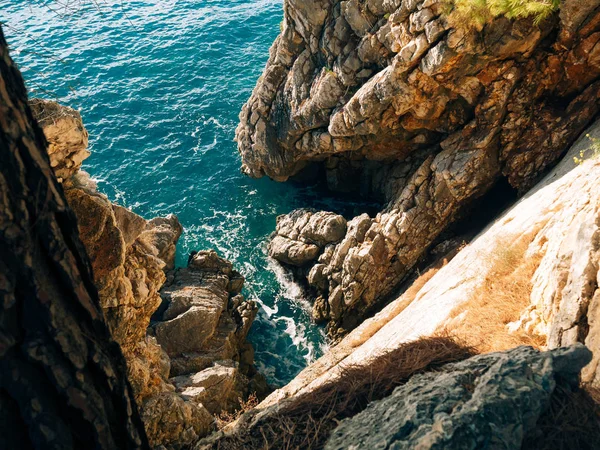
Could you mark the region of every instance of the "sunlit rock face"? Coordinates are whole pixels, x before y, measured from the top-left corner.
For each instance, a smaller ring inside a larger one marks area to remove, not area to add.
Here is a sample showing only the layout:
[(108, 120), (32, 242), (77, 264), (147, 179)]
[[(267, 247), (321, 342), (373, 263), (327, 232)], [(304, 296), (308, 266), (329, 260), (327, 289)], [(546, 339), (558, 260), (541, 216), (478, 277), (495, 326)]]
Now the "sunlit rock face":
[[(600, 108), (600, 23), (599, 0), (588, 1), (584, 7), (576, 0), (563, 1), (560, 13), (535, 26), (531, 20), (509, 20), (500, 16), (479, 30), (457, 21), (449, 11), (447, 2), (433, 0), (393, 1), (289, 0), (285, 2), (283, 30), (273, 45), (265, 71), (240, 115), (237, 139), (245, 173), (256, 178), (265, 175), (281, 182), (314, 164), (323, 166), (330, 189), (348, 191), (353, 184), (355, 191), (387, 200), (387, 207), (374, 217), (361, 216), (348, 221), (346, 237), (321, 256), (317, 264), (321, 316), (330, 321), (330, 334), (340, 335), (352, 328), (398, 286), (430, 245), (474, 200), (483, 196), (503, 177), (523, 194), (540, 179), (591, 122)], [(289, 258), (290, 251), (272, 255), (288, 264), (304, 263), (311, 255), (304, 246), (296, 252), (301, 258), (297, 261)], [(281, 238), (271, 246), (281, 248)]]
[[(346, 376), (365, 370), (376, 385), (380, 375), (372, 370), (382, 360), (391, 360), (397, 350), (439, 334), (457, 336), (463, 344), (478, 346), (481, 335), (460, 335), (459, 330), (479, 328), (506, 336), (536, 337), (537, 349), (519, 344), (507, 346), (500, 340), (484, 354), (413, 376), (390, 395), (370, 403), (361, 412), (342, 421), (328, 437), (326, 449), (375, 447), (406, 448), (481, 448), (494, 447), (520, 448), (525, 440), (534, 449), (538, 422), (556, 391), (577, 391), (581, 383), (600, 388), (600, 355), (598, 313), (600, 306), (600, 160), (591, 139), (600, 139), (600, 121), (596, 121), (584, 132), (557, 166), (523, 197), (494, 220), (446, 264), (423, 276), (377, 314), (363, 322), (287, 385), (275, 391), (253, 410), (219, 434), (204, 439), (196, 449), (237, 448), (226, 446), (260, 435), (261, 428), (285, 416), (285, 411), (304, 411), (306, 398), (313, 399), (321, 411), (333, 406), (334, 401), (320, 403), (319, 393), (326, 392), (328, 387), (351, 384)], [(492, 312), (504, 309), (506, 282), (491, 276), (499, 272), (494, 267), (509, 254), (509, 280), (520, 279), (524, 282), (511, 321), (501, 320), (490, 329), (491, 314), (480, 323), (472, 322), (475, 309), (483, 306)], [(519, 273), (524, 265), (530, 268), (525, 275)], [(483, 286), (488, 296), (480, 299)], [(554, 424), (560, 428), (562, 417)], [(362, 381), (352, 378), (357, 386)]]
[(51, 167), (59, 181), (66, 180), (75, 174), (80, 168), (82, 163), (90, 154), (87, 149), (88, 141), (88, 134), (84, 126), (79, 112), (71, 108), (59, 104), (55, 102), (41, 99), (31, 99), (30, 104), (33, 113), (43, 130), (48, 143), (48, 152)]
[[(286, 386), (274, 392), (262, 405), (267, 406), (314, 389), (339, 376), (345, 366), (368, 365), (372, 358), (390, 351), (407, 342), (445, 330), (452, 332), (464, 321), (470, 321), (465, 305), (488, 282), (499, 253), (522, 241), (526, 246), (514, 262), (515, 270), (520, 270), (520, 264), (537, 260), (527, 284), (528, 288), (520, 300), (521, 310), (516, 313), (513, 321), (505, 325), (506, 333), (520, 333), (542, 337), (542, 344), (550, 348), (583, 343), (593, 351), (593, 359), (582, 371), (582, 381), (596, 384), (600, 383), (600, 328), (598, 318), (600, 293), (600, 159), (593, 157), (592, 142), (586, 135), (600, 139), (600, 121), (596, 122), (584, 132), (558, 166), (526, 195), (494, 221), (426, 282), (416, 285), (397, 297), (378, 314), (366, 320), (337, 344), (324, 356), (308, 367)], [(501, 284), (492, 279), (487, 300), (491, 308), (501, 309)], [(585, 161), (574, 161), (583, 153)], [(455, 311), (463, 311), (456, 317)]]

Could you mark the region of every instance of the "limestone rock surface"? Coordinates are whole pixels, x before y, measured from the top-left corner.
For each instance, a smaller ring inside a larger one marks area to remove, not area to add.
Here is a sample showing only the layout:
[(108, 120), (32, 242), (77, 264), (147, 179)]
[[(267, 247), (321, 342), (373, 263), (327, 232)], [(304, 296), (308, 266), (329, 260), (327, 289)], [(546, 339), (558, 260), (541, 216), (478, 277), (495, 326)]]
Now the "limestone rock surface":
[[(580, 138), (558, 166), (554, 169), (533, 189), (492, 223), (458, 253), (450, 262), (424, 283), (399, 295), (381, 311), (358, 326), (325, 355), (305, 369), (287, 385), (271, 394), (259, 407), (265, 407), (312, 390), (335, 378), (349, 365), (367, 365), (375, 356), (397, 348), (400, 344), (433, 334), (447, 327), (454, 311), (459, 310), (487, 280), (495, 258), (500, 249), (518, 241), (527, 242), (526, 252), (520, 257), (525, 261), (538, 255), (539, 261), (530, 280), (530, 292), (525, 293), (521, 318), (507, 325), (507, 330), (542, 335), (550, 348), (584, 342), (593, 352), (593, 360), (582, 371), (583, 381), (598, 384), (600, 360), (598, 307), (600, 295), (598, 275), (600, 261), (598, 257), (600, 205), (600, 159), (592, 157), (590, 136), (600, 138), (600, 122), (595, 122)], [(580, 164), (573, 160), (583, 152), (586, 160)]]
[(253, 350), (246, 338), (258, 309), (254, 301), (246, 301), (240, 293), (244, 278), (235, 270), (230, 262), (220, 257), (213, 251), (201, 251), (191, 254), (187, 268), (176, 268), (171, 281), (162, 288), (163, 305), (152, 323), (152, 333), (170, 357), (172, 381), (182, 396), (204, 404), (208, 410), (214, 413), (224, 410), (232, 410), (239, 406), (239, 400), (255, 392), (260, 396), (265, 394), (268, 388), (264, 379), (253, 366)]
[[(316, 164), (324, 167), (331, 189), (349, 190), (352, 186), (370, 196), (378, 190), (388, 204), (378, 215), (349, 221), (347, 234), (314, 270), (320, 293), (320, 314), (331, 322), (330, 330), (335, 336), (352, 328), (397, 288), (426, 250), (460, 214), (504, 178), (523, 194), (555, 163), (600, 111), (600, 0), (561, 2), (561, 12), (537, 26), (528, 19), (512, 21), (500, 16), (480, 30), (455, 21), (442, 0), (390, 1), (286, 0), (282, 32), (273, 45), (265, 71), (241, 113), (237, 139), (245, 173), (255, 177), (266, 175), (280, 182)], [(274, 257), (291, 264), (305, 264), (318, 253), (314, 246), (277, 235), (271, 245)]]
[(55, 102), (41, 99), (31, 99), (30, 104), (33, 113), (41, 127), (48, 142), (48, 152), (50, 159), (50, 163), (58, 180), (62, 181), (68, 179), (80, 169), (82, 163), (90, 154), (87, 149), (88, 141), (88, 134), (84, 126), (79, 112), (71, 108), (59, 104)]
[(591, 352), (581, 344), (574, 346), (541, 353), (529, 347), (521, 347), (502, 353), (485, 354), (445, 366), (439, 371), (414, 376), (404, 385), (399, 387), (387, 398), (371, 403), (364, 411), (349, 419), (344, 420), (334, 431), (325, 446), (326, 450), (370, 448), (368, 449), (463, 449), (467, 448), (488, 449), (521, 449), (524, 437), (535, 428), (538, 419), (547, 408), (557, 383), (570, 383), (573, 389), (577, 389), (579, 371), (591, 360)]
[[(251, 392), (265, 393), (268, 388), (265, 381), (253, 368), (253, 350), (246, 337), (256, 313), (255, 302), (246, 302), (240, 295), (244, 280), (228, 261), (218, 257), (214, 252), (200, 252), (190, 265), (194, 270), (182, 269), (169, 276), (171, 282), (162, 295), (173, 299), (167, 312), (170, 320), (167, 333), (160, 333), (155, 337), (147, 334), (151, 318), (163, 302), (161, 291), (167, 278), (165, 272), (174, 269), (176, 243), (184, 229), (175, 215), (148, 221), (124, 207), (111, 203), (106, 196), (98, 191), (95, 183), (86, 172), (79, 170), (83, 157), (87, 155), (87, 135), (78, 112), (51, 102), (33, 100), (33, 109), (50, 144), (49, 150), (56, 176), (62, 180), (66, 198), (78, 221), (79, 234), (89, 256), (102, 307), (110, 330), (126, 358), (129, 377), (151, 445), (155, 447), (179, 449), (189, 445), (215, 429), (214, 414), (239, 407), (239, 398), (244, 398)], [(178, 317), (186, 308), (202, 310), (192, 321)], [(177, 377), (169, 378), (187, 372), (194, 387)], [(190, 395), (190, 389), (202, 390), (201, 394)], [(172, 362), (168, 355), (177, 356)]]
[[(171, 366), (168, 356), (154, 338), (147, 335), (150, 318), (162, 302), (159, 292), (166, 278), (164, 270), (167, 264), (161, 257), (161, 249), (153, 244), (160, 241), (173, 248), (183, 229), (175, 216), (166, 217), (161, 228), (122, 207), (112, 204), (103, 194), (99, 193), (87, 174), (80, 171), (64, 182), (65, 195), (77, 218), (80, 236), (91, 260), (95, 283), (99, 291), (101, 303), (112, 335), (119, 344), (127, 361), (129, 381), (132, 385), (150, 441), (152, 445), (166, 445), (173, 448), (200, 438), (212, 430), (214, 419), (201, 404), (189, 404), (182, 399), (168, 380)], [(170, 236), (171, 241), (166, 243), (163, 235)], [(171, 224), (168, 229), (164, 224)]]
[(327, 245), (339, 242), (346, 235), (347, 223), (343, 217), (334, 213), (304, 209), (299, 209), (289, 214), (278, 217), (276, 230), (269, 245), (268, 251), (270, 256), (283, 263), (294, 266), (302, 267), (308, 263), (316, 261)]

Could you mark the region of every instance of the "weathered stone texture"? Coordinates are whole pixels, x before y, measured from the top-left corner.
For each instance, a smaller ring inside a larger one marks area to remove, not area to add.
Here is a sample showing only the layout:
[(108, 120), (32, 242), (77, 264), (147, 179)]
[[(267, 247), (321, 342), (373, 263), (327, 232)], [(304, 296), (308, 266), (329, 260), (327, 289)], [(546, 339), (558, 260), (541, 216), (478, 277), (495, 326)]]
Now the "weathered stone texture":
[[(594, 353), (592, 362), (582, 370), (583, 381), (599, 385), (600, 337), (598, 274), (599, 270), (600, 160), (591, 157), (591, 141), (583, 134), (560, 164), (549, 173), (544, 180), (486, 228), (425, 283), (400, 295), (375, 316), (364, 321), (322, 357), (304, 370), (287, 385), (271, 394), (260, 406), (265, 407), (312, 390), (337, 377), (347, 365), (367, 365), (375, 355), (393, 350), (400, 345), (449, 327), (452, 312), (461, 308), (486, 281), (493, 261), (500, 248), (514, 242), (528, 242), (525, 258), (541, 255), (540, 262), (532, 277), (529, 298), (523, 298), (523, 312), (518, 320), (508, 325), (507, 330), (545, 337), (550, 348), (584, 342)], [(600, 139), (600, 123), (598, 121), (584, 132)], [(579, 156), (582, 149), (587, 160), (579, 164), (572, 159)]]
[[(593, 0), (581, 8), (577, 0), (564, 0), (559, 14), (536, 26), (529, 20), (512, 21), (500, 16), (480, 30), (466, 28), (449, 16), (442, 1), (421, 0), (408, 2), (327, 0), (304, 2), (287, 0), (283, 30), (273, 46), (265, 72), (240, 116), (237, 138), (245, 172), (252, 176), (267, 175), (282, 182), (313, 162), (324, 163), (331, 189), (349, 190), (344, 180), (354, 178), (357, 190), (386, 197), (388, 206), (374, 217), (359, 219), (360, 226), (349, 220), (347, 236), (331, 251), (331, 261), (320, 261), (318, 281), (323, 314), (331, 323), (330, 331), (335, 335), (354, 327), (364, 315), (393, 291), (437, 237), (476, 199), (484, 195), (502, 176), (524, 193), (554, 164), (600, 110), (600, 0)], [(272, 245), (274, 257), (289, 264), (306, 263), (317, 249), (284, 240), (278, 235)]]
[(59, 104), (55, 102), (41, 99), (32, 99), (29, 103), (35, 117), (41, 127), (48, 142), (47, 149), (51, 166), (58, 180), (62, 181), (68, 179), (80, 169), (82, 163), (90, 154), (87, 149), (88, 141), (88, 134), (84, 126), (79, 112), (71, 108)]
[(268, 388), (264, 379), (253, 366), (253, 350), (246, 338), (258, 309), (254, 301), (246, 301), (240, 293), (244, 279), (232, 266), (230, 262), (220, 257), (213, 251), (200, 251), (191, 256), (187, 267), (176, 269), (172, 279), (162, 290), (163, 306), (152, 324), (152, 332), (171, 359), (171, 380), (183, 397), (202, 403), (214, 414), (222, 410), (230, 411), (239, 406), (239, 400), (255, 392), (260, 396), (265, 394)]
[(475, 449), (516, 449), (521, 447), (524, 437), (534, 429), (538, 419), (549, 405), (551, 396), (558, 383), (568, 384), (573, 389), (577, 389), (579, 372), (591, 360), (591, 352), (582, 344), (541, 353), (529, 347), (521, 347), (502, 353), (490, 353), (445, 366), (439, 371), (414, 376), (408, 383), (398, 388), (387, 398), (371, 403), (363, 412), (342, 422), (334, 431), (325, 446), (326, 450), (367, 448), (374, 449)]
[(316, 261), (327, 245), (338, 243), (345, 236), (347, 228), (346, 220), (342, 216), (328, 212), (321, 212), (305, 209), (300, 209), (289, 214), (278, 217), (276, 230), (269, 245), (269, 255), (279, 261), (289, 265), (301, 267), (309, 263)]
[[(176, 216), (146, 220), (125, 208), (111, 203), (106, 196), (97, 191), (96, 185), (87, 173), (79, 170), (82, 158), (87, 157), (87, 134), (77, 113), (69, 108), (45, 101), (34, 101), (34, 107), (47, 138), (55, 143), (50, 146), (51, 158), (57, 177), (61, 177), (66, 198), (77, 219), (79, 233), (92, 265), (94, 280), (107, 323), (113, 337), (120, 346), (127, 362), (127, 372), (151, 445), (179, 448), (190, 444), (215, 429), (214, 414), (239, 407), (239, 400), (254, 391), (264, 395), (268, 388), (264, 379), (253, 367), (253, 350), (246, 337), (256, 313), (255, 302), (246, 302), (240, 294), (244, 280), (232, 267), (231, 263), (218, 257), (214, 252), (199, 252), (188, 268), (177, 270), (162, 295), (168, 299), (167, 320), (156, 325), (157, 337), (147, 335), (151, 317), (163, 302), (160, 292), (166, 279), (165, 271), (174, 269), (176, 243), (183, 230)], [(197, 392), (191, 396), (189, 384), (176, 377), (177, 389), (169, 377), (187, 373)], [(217, 368), (226, 366), (228, 370), (219, 372)], [(205, 368), (210, 372), (195, 374)]]

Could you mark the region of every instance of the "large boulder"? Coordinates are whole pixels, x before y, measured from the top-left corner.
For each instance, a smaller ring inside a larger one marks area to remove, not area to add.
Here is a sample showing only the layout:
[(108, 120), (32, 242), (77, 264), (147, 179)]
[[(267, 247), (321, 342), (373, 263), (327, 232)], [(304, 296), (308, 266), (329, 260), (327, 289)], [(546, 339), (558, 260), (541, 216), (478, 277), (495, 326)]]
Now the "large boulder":
[(215, 365), (196, 373), (175, 377), (171, 379), (177, 390), (181, 393), (182, 397), (203, 405), (210, 413), (217, 414), (223, 411), (232, 411), (240, 407), (240, 399), (247, 397), (244, 384), (248, 384), (248, 379), (240, 373), (237, 364), (217, 363)]
[(591, 360), (591, 352), (580, 344), (543, 353), (528, 347), (520, 347), (504, 353), (494, 353), (477, 356), (461, 362), (445, 366), (439, 371), (414, 376), (408, 383), (397, 388), (389, 397), (372, 403), (362, 412), (342, 422), (334, 431), (325, 446), (326, 450), (370, 448), (375, 449), (466, 449), (520, 449), (525, 437), (534, 430), (540, 417), (548, 407), (557, 384), (561, 383), (563, 388), (577, 389), (579, 372)]
[(278, 261), (293, 266), (301, 267), (316, 260), (327, 245), (337, 243), (345, 236), (347, 227), (346, 221), (342, 216), (328, 212), (319, 212), (307, 209), (298, 209), (289, 214), (278, 217), (276, 230), (272, 237), (268, 247), (269, 255)]

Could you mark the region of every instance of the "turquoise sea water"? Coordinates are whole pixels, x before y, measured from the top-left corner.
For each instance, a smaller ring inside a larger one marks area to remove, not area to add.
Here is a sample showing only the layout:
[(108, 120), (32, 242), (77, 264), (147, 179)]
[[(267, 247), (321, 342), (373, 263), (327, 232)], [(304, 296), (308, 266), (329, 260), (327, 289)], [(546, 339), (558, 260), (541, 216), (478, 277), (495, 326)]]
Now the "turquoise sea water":
[(247, 279), (245, 295), (258, 301), (262, 308), (249, 336), (255, 348), (258, 366), (273, 384), (284, 384), (325, 349), (323, 330), (310, 322), (308, 304), (301, 297), (300, 292), (266, 256), (266, 239), (274, 229), (276, 216), (303, 205), (340, 211), (341, 205), (313, 188), (249, 179), (239, 172), (240, 161), (233, 138), (239, 111), (262, 71), (282, 19), (282, 0), (11, 0), (0, 0), (0, 16), (9, 45), (33, 95), (54, 99), (80, 110), (90, 135), (91, 156), (83, 166), (98, 182), (99, 188), (113, 200), (148, 218), (175, 212), (186, 229), (178, 247), (178, 265), (184, 265), (190, 250), (213, 248), (232, 261)]

